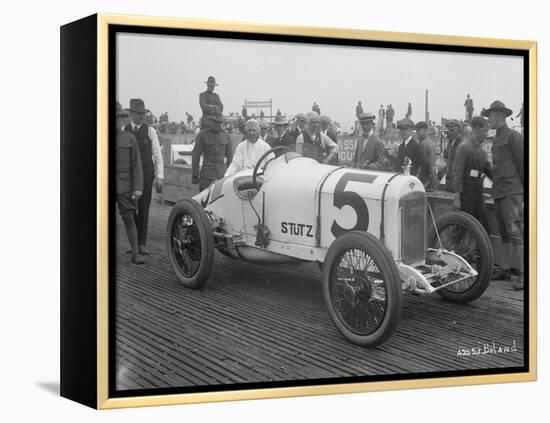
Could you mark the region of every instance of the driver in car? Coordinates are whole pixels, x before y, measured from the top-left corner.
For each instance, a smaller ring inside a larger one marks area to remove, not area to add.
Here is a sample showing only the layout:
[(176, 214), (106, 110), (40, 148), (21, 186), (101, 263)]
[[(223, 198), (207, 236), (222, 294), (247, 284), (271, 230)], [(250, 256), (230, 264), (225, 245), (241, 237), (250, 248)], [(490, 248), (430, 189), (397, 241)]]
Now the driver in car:
[(237, 145), (233, 158), (225, 173), (225, 177), (232, 175), (244, 169), (249, 169), (253, 168), (262, 155), (272, 148), (269, 144), (259, 137), (260, 131), (259, 123), (253, 119), (249, 119), (246, 123), (245, 129), (246, 131), (246, 139)]

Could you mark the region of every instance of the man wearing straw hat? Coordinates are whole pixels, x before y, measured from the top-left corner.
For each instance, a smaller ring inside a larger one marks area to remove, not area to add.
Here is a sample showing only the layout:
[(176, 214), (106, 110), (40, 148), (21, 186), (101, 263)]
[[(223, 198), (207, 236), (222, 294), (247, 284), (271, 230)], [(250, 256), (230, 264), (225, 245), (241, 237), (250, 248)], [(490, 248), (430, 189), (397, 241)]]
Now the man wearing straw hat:
[[(206, 118), (209, 122), (207, 128), (200, 132), (195, 141), (195, 145), (192, 154), (192, 184), (199, 184), (199, 190), (201, 191), (207, 188), (213, 181), (223, 178), (227, 166), (232, 160), (233, 156), (231, 138), (229, 134), (220, 128), (224, 120), (222, 113), (215, 113)], [(199, 172), (200, 156), (203, 156), (203, 162)]]
[(149, 251), (146, 247), (146, 243), (148, 227), (149, 211), (152, 195), (153, 181), (155, 184), (158, 192), (161, 190), (164, 177), (164, 170), (163, 159), (157, 134), (155, 129), (147, 125), (144, 121), (147, 110), (142, 99), (136, 98), (130, 100), (131, 123), (125, 127), (125, 131), (132, 133), (138, 142), (143, 173), (143, 194), (138, 203), (137, 227), (139, 250), (141, 254), (149, 255)]
[(209, 76), (206, 82), (207, 89), (199, 95), (199, 102), (203, 115), (203, 126), (204, 128), (204, 123), (208, 121), (206, 118), (211, 115), (215, 113), (223, 113), (223, 105), (220, 98), (218, 94), (214, 92), (215, 87), (218, 85), (214, 76)]
[(506, 123), (506, 119), (514, 113), (502, 102), (497, 100), (492, 103), (489, 108), (483, 111), (483, 115), (489, 119), (489, 124), (496, 132), (492, 147), (493, 169), (493, 178), (492, 195), (495, 205), (496, 216), (503, 247), (501, 270), (494, 275), (493, 279), (510, 279), (512, 253), (515, 251), (519, 264), (519, 278), (513, 287), (517, 290), (523, 289), (523, 256), (524, 246), (523, 231), (524, 221), (523, 217), (524, 167), (523, 135), (509, 128)]
[(371, 113), (361, 113), (359, 116), (359, 121), (363, 132), (360, 138), (358, 139), (353, 161), (353, 166), (357, 168), (386, 171), (388, 167), (388, 161), (385, 150), (384, 145), (375, 133), (374, 127), (375, 116)]
[(116, 186), (118, 210), (124, 224), (125, 231), (131, 248), (131, 259), (134, 264), (143, 264), (144, 260), (139, 251), (138, 240), (138, 236), (135, 219), (137, 210), (136, 201), (141, 197), (143, 190), (143, 180), (142, 167), (139, 149), (136, 138), (130, 133), (123, 131), (124, 123), (124, 119), (130, 116), (130, 113), (122, 108), (120, 103), (116, 102)]

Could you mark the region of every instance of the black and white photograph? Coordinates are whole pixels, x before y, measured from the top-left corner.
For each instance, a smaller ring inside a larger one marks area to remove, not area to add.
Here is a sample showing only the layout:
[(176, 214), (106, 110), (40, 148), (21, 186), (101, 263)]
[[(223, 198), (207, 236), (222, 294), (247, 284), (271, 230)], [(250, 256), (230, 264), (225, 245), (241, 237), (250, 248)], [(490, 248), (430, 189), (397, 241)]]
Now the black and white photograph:
[(179, 393), (510, 373), (518, 372), (528, 367), (528, 213), (529, 173), (527, 57), (516, 50), (397, 45), (393, 43), (266, 37), (137, 31), (120, 27), (114, 35), (114, 100), (108, 107), (113, 127), (108, 149), (114, 158), (110, 167), (112, 259), (110, 263), (111, 335), (110, 392), (115, 396), (170, 392)]

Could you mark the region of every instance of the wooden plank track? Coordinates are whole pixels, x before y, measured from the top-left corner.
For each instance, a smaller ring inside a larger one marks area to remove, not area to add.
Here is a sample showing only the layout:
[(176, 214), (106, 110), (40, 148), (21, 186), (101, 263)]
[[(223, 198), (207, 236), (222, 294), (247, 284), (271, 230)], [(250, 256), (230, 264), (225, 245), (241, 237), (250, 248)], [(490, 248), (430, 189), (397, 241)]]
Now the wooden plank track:
[[(132, 265), (126, 252), (127, 244), (121, 221), (117, 217), (116, 316), (116, 352), (117, 388), (121, 390), (163, 387), (198, 386), (252, 382), (298, 380), (366, 375), (417, 373), (451, 370), (500, 368), (523, 365), (523, 292), (512, 291), (510, 282), (494, 282), (480, 299), (467, 306), (448, 304), (438, 296), (420, 298), (406, 295), (398, 329), (391, 339), (378, 348), (369, 350), (351, 344), (342, 337), (331, 322), (323, 301), (320, 282), (321, 274), (315, 264), (275, 266), (261, 266), (231, 259), (216, 253), (215, 264), (211, 278), (203, 290), (189, 290), (180, 285), (170, 267), (165, 248), (165, 228), (170, 208), (153, 200), (151, 207), (148, 246), (152, 253), (143, 266)], [(493, 346), (514, 346), (513, 351), (462, 356), (457, 353), (462, 349), (479, 348), (482, 353)]]

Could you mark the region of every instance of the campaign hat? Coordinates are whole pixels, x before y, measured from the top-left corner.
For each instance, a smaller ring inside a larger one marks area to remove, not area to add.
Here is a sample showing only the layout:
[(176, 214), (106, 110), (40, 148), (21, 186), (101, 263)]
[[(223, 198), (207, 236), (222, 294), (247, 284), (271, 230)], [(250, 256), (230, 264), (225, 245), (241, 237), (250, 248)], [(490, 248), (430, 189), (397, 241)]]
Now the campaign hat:
[(482, 112), (482, 116), (488, 117), (489, 116), (491, 112), (501, 112), (507, 117), (513, 114), (512, 110), (506, 107), (504, 103), (498, 100), (497, 100), (492, 103), (488, 109), (484, 109)]

